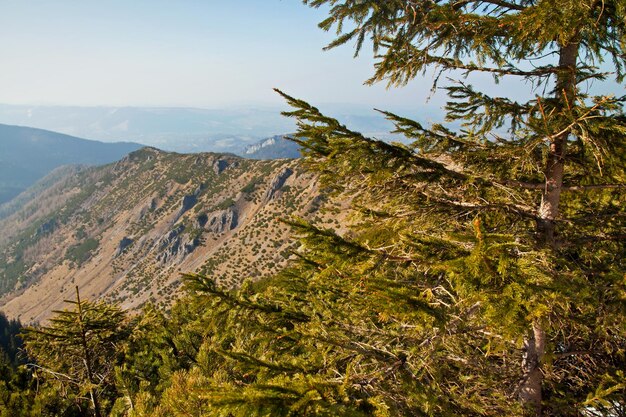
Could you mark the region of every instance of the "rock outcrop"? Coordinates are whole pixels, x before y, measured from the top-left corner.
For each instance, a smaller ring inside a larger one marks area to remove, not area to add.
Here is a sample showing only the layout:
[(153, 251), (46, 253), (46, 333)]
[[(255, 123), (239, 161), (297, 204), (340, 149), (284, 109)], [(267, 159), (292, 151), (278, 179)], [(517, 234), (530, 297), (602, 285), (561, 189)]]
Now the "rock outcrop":
[(223, 159), (219, 159), (215, 161), (213, 165), (213, 169), (214, 173), (218, 175), (222, 173), (222, 172), (230, 166), (229, 162)]
[(208, 215), (205, 213), (200, 213), (195, 217), (194, 222), (193, 224), (196, 229), (202, 229), (208, 221)]
[(198, 200), (196, 195), (195, 193), (190, 195), (185, 195), (182, 200), (180, 212), (180, 216), (186, 212), (192, 208), (194, 207)]
[(238, 213), (234, 207), (229, 207), (227, 209), (211, 213), (211, 215), (204, 227), (208, 231), (214, 233), (221, 233), (232, 230), (237, 227), (238, 223)]
[(279, 173), (275, 176), (271, 182), (269, 187), (266, 192), (264, 197), (264, 201), (267, 202), (273, 199), (277, 192), (282, 188), (289, 177), (293, 174), (293, 170), (287, 166)]
[(117, 251), (116, 251), (114, 256), (117, 257), (121, 255), (130, 245), (134, 243), (134, 240), (128, 237), (123, 237), (118, 244)]
[(175, 259), (181, 259), (193, 252), (200, 244), (200, 240), (196, 238), (192, 238), (189, 234), (184, 233), (185, 229), (185, 225), (179, 225), (163, 237), (157, 242), (158, 251), (157, 260), (162, 263), (170, 262)]

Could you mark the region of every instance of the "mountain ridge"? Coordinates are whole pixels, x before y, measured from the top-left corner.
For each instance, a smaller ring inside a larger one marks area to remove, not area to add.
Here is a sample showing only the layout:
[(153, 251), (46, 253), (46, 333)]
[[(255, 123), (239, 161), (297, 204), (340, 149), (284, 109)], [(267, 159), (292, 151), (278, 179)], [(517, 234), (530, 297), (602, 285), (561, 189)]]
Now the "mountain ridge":
[(129, 152), (139, 149), (142, 145), (130, 142), (107, 143), (85, 139), (43, 129), (12, 125), (0, 124), (0, 204), (8, 202), (56, 168), (65, 165), (78, 164), (97, 165), (109, 163), (119, 159)]
[(297, 143), (289, 139), (291, 135), (275, 135), (245, 147), (242, 156), (254, 159), (283, 159), (281, 158), (294, 159), (302, 157), (300, 151), (301, 146)]
[(257, 161), (224, 154), (175, 154), (144, 147), (119, 161), (103, 167), (78, 168), (53, 182), (50, 189), (37, 193), (19, 210), (0, 221), (5, 236), (0, 240), (0, 289), (3, 294), (0, 307), (7, 315), (28, 322), (44, 321), (52, 310), (60, 308), (65, 294), (77, 285), (85, 297), (113, 301), (127, 308), (136, 309), (148, 302), (167, 308), (178, 295), (181, 272), (202, 272), (213, 277), (226, 287), (238, 286), (247, 279), (255, 280), (273, 274), (284, 265), (293, 247), (288, 226), (280, 220), (294, 216), (336, 222), (320, 213), (320, 206), (331, 206), (322, 195), (316, 177), (304, 171), (296, 160)]

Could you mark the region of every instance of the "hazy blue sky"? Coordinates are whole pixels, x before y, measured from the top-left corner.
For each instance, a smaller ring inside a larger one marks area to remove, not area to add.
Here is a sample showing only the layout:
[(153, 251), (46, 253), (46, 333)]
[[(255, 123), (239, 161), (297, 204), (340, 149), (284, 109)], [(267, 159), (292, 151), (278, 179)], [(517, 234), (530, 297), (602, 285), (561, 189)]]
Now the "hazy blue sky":
[[(19, 104), (216, 107), (239, 105), (277, 104), (283, 102), (271, 89), (276, 87), (313, 103), (346, 103), (390, 109), (423, 107), (430, 90), (433, 75), (417, 79), (406, 88), (387, 91), (384, 85), (368, 87), (362, 83), (373, 73), (371, 51), (364, 51), (362, 58), (352, 59), (353, 50), (347, 46), (327, 52), (321, 50), (334, 36), (317, 28), (317, 23), (325, 17), (325, 11), (308, 8), (297, 0), (0, 0), (0, 103)], [(518, 81), (506, 81), (497, 87), (498, 93), (528, 94), (528, 86)], [(488, 75), (478, 75), (473, 81), (483, 87), (492, 84)], [(440, 107), (444, 100), (443, 94), (439, 94), (427, 104), (432, 108)], [(607, 92), (623, 94), (623, 87), (610, 83)]]
[(372, 72), (372, 53), (364, 53), (362, 58), (353, 59), (350, 47), (326, 52), (321, 50), (333, 36), (317, 28), (317, 23), (325, 16), (323, 10), (310, 9), (297, 0), (115, 0), (99, 1), (2, 0), (0, 4), (0, 102), (15, 104), (179, 106), (213, 107), (244, 104), (279, 103), (280, 99), (270, 90), (275, 86), (289, 93), (313, 102), (358, 103), (368, 106), (422, 106), (429, 91), (429, 80), (416, 82), (407, 88), (387, 92), (383, 85), (368, 88), (362, 83)]

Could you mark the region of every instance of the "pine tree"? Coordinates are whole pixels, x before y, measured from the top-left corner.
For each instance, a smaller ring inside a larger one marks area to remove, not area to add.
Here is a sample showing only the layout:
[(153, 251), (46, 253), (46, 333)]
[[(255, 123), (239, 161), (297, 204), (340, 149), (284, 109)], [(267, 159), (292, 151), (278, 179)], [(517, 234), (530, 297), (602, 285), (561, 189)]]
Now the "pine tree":
[[(449, 224), (430, 236), (452, 243), (457, 239), (450, 236), (472, 218), (477, 241), (472, 249), (487, 250), (489, 235), (504, 241), (495, 249), (506, 262), (516, 264), (516, 275), (523, 275), (520, 291), (529, 302), (520, 318), (530, 326), (524, 341), (524, 373), (518, 396), (541, 415), (543, 367), (553, 319), (572, 323), (580, 317), (579, 304), (591, 302), (611, 323), (621, 311), (605, 310), (619, 295), (624, 275), (624, 172), (626, 123), (622, 110), (623, 97), (589, 95), (583, 83), (604, 81), (613, 77), (618, 84), (624, 80), (626, 29), (626, 4), (622, 1), (529, 1), (358, 1), (308, 0), (312, 7), (331, 4), (330, 17), (319, 25), (326, 30), (337, 27), (339, 35), (329, 48), (355, 40), (357, 54), (367, 38), (380, 56), (374, 75), (368, 82), (387, 81), (391, 87), (406, 84), (429, 66), (438, 66), (439, 75), (447, 71), (462, 70), (466, 76), (475, 72), (492, 73), (496, 81), (503, 77), (518, 77), (529, 83), (536, 97), (524, 103), (508, 97), (490, 97), (462, 81), (447, 87), (450, 99), (447, 108), (449, 120), (463, 120), (464, 130), (457, 134), (437, 125), (429, 130), (414, 122), (386, 112), (387, 117), (396, 123), (397, 132), (415, 140), (411, 149), (389, 148), (341, 128), (302, 102), (288, 98), (299, 109), (291, 114), (303, 121), (299, 135), (313, 157), (321, 157), (320, 169), (345, 167), (347, 176), (339, 177), (370, 182), (367, 187), (386, 187), (385, 192), (360, 193), (370, 203), (393, 197), (391, 185), (409, 188), (386, 216), (397, 219), (401, 211), (417, 216), (431, 210), (435, 212), (417, 230), (427, 231), (433, 220)], [(588, 300), (571, 292), (596, 293)], [(564, 312), (552, 298), (570, 304)], [(497, 275), (512, 275), (502, 266), (498, 265)], [(438, 211), (447, 211), (442, 219), (434, 214)], [(505, 135), (496, 131), (507, 127)]]
[(377, 416), (426, 415), (622, 415), (626, 409), (626, 195), (626, 121), (620, 96), (593, 96), (584, 90), (585, 83), (623, 82), (626, 41), (626, 2), (606, 0), (471, 0), (441, 1), (312, 0), (304, 2), (314, 7), (330, 5), (329, 17), (319, 26), (339, 31), (332, 48), (354, 40), (357, 52), (370, 41), (379, 59), (371, 82), (387, 81), (391, 87), (407, 84), (428, 67), (468, 76), (478, 72), (524, 80), (535, 97), (524, 102), (512, 97), (491, 97), (471, 86), (467, 78), (446, 86), (449, 96), (448, 119), (464, 123), (459, 131), (437, 124), (430, 127), (389, 112), (382, 112), (412, 144), (387, 143), (355, 132), (305, 102), (282, 94), (295, 109), (286, 115), (298, 119), (297, 141), (304, 147), (305, 163), (341, 201), (352, 201), (352, 222), (339, 230), (328, 230), (301, 220), (291, 221), (303, 244), (292, 267), (270, 280), (234, 291), (220, 290), (207, 276), (186, 277), (202, 313), (195, 323), (204, 329), (192, 369), (177, 374), (175, 384), (165, 393), (164, 416), (189, 413), (175, 400), (188, 391), (199, 415), (238, 416), (264, 415)]
[(55, 381), (61, 384), (58, 393), (68, 392), (79, 402), (86, 395), (91, 405), (91, 411), (95, 417), (105, 416), (106, 408), (102, 403), (114, 390), (114, 371), (121, 348), (120, 344), (127, 338), (130, 330), (124, 311), (114, 306), (102, 302), (94, 303), (81, 299), (77, 286), (76, 291), (76, 300), (66, 300), (73, 308), (60, 311), (56, 311), (48, 326), (26, 328), (23, 335), (26, 351), (35, 362), (30, 366), (46, 380)]

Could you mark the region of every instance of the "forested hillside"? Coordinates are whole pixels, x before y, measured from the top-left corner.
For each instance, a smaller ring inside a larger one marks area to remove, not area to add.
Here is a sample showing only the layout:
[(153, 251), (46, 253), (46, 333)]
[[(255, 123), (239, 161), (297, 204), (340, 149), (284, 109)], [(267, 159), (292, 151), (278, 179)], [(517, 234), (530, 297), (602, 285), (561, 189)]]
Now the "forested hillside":
[(120, 159), (129, 152), (139, 149), (142, 145), (131, 143), (104, 143), (82, 139), (49, 131), (19, 126), (0, 125), (0, 205), (8, 201), (59, 166), (71, 164), (100, 165)]

